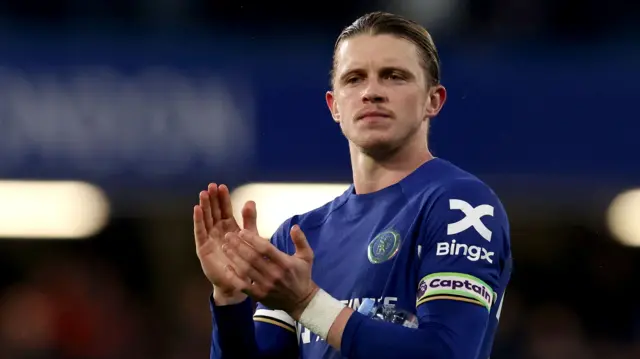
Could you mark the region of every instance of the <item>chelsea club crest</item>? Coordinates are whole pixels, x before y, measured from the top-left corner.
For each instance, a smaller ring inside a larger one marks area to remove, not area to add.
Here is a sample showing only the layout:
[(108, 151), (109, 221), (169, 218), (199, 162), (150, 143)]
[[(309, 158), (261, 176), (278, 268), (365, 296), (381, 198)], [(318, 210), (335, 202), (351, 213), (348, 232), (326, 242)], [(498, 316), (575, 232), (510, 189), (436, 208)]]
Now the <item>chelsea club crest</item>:
[(369, 243), (368, 250), (368, 258), (371, 263), (376, 264), (384, 262), (393, 258), (399, 250), (401, 241), (400, 234), (393, 230), (387, 230), (380, 233)]

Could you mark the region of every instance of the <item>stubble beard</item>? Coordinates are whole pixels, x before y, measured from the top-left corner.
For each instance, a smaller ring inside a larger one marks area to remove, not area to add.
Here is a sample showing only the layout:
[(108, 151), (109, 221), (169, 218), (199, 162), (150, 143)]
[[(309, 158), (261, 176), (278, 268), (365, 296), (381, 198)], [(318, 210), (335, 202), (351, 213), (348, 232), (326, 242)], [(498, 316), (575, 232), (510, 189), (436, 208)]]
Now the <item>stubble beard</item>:
[(410, 141), (412, 136), (416, 135), (419, 129), (420, 128), (412, 128), (398, 138), (394, 138), (386, 140), (381, 140), (366, 146), (358, 146), (360, 152), (371, 158), (377, 162), (386, 162), (398, 154)]

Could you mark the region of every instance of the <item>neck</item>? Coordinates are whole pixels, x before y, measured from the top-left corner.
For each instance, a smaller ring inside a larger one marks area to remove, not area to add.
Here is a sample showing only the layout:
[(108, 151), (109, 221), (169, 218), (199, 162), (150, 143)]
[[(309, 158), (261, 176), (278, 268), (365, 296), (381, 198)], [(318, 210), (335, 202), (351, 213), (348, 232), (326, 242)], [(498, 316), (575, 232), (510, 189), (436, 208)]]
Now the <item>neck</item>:
[(373, 158), (362, 151), (350, 143), (351, 161), (354, 185), (357, 194), (363, 194), (375, 192), (395, 184), (399, 182), (410, 174), (423, 164), (428, 161), (434, 158), (424, 141), (419, 141), (422, 142), (413, 144), (408, 143), (400, 148), (392, 155), (381, 160)]

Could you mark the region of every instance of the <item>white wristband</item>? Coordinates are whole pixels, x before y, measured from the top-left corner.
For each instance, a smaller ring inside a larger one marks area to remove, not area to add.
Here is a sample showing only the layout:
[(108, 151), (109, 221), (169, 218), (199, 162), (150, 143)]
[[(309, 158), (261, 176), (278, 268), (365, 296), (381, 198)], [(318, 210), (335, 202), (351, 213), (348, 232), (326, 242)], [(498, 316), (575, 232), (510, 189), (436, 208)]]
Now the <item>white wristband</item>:
[(301, 315), (299, 321), (303, 326), (323, 339), (326, 340), (330, 329), (333, 323), (342, 310), (345, 308), (345, 305), (338, 300), (334, 298), (322, 289), (319, 289)]

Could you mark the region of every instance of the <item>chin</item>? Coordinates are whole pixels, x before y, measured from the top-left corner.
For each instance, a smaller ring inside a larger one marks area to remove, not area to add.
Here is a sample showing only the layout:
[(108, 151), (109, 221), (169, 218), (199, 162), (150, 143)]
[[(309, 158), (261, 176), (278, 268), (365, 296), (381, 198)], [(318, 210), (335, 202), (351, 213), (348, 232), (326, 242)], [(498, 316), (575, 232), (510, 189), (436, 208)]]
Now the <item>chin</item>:
[(363, 141), (355, 142), (362, 152), (373, 158), (378, 159), (382, 159), (387, 158), (391, 156), (396, 153), (401, 146), (395, 141), (385, 138), (370, 138)]

